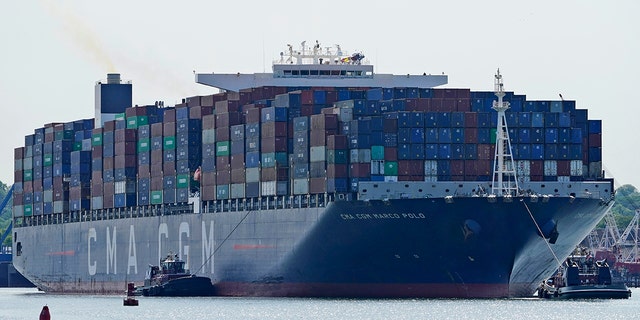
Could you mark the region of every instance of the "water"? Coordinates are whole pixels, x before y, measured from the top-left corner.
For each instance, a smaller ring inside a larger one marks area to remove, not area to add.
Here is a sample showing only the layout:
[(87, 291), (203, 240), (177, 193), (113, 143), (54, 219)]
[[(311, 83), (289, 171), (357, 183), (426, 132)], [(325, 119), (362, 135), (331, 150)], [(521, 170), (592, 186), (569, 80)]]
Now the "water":
[(0, 288), (0, 319), (5, 320), (37, 319), (43, 306), (48, 304), (52, 320), (62, 319), (66, 320), (133, 319), (276, 319), (439, 319), (538, 319), (542, 320), (559, 319), (635, 319), (640, 309), (640, 289), (635, 289), (630, 300), (601, 300), (563, 301), (531, 299), (495, 299), (477, 300), (455, 299), (393, 299), (385, 300), (363, 299), (313, 299), (291, 298), (228, 298), (224, 297), (194, 298), (161, 298), (139, 297), (140, 306), (134, 307), (125, 307), (122, 303), (123, 296), (87, 296), (46, 294), (33, 289)]

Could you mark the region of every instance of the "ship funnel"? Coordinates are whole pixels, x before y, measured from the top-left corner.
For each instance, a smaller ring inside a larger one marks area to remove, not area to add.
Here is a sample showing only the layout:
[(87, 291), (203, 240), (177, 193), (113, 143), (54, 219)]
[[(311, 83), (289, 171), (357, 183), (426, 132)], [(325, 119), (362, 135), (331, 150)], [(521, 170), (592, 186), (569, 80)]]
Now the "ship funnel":
[(132, 106), (132, 86), (130, 81), (122, 81), (119, 73), (108, 73), (106, 83), (103, 81), (97, 81), (95, 88), (95, 118), (96, 128), (101, 127), (108, 121), (115, 120), (117, 116), (124, 113), (125, 109)]
[(107, 76), (107, 84), (117, 84), (121, 83), (121, 78), (119, 73), (108, 73)]

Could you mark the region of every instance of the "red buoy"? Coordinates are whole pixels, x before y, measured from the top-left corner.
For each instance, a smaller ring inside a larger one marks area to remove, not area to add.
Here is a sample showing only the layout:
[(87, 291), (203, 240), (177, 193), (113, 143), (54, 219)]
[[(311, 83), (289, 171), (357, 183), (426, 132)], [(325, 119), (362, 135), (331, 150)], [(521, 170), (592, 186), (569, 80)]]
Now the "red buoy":
[(48, 306), (45, 305), (42, 309), (41, 314), (40, 312), (39, 320), (50, 320), (50, 315)]

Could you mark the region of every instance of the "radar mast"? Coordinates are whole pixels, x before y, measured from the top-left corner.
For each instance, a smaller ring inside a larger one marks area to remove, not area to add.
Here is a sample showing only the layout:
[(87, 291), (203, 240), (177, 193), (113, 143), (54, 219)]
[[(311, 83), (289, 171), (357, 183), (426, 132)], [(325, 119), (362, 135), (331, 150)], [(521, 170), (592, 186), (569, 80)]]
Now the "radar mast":
[(497, 123), (494, 167), (493, 169), (492, 194), (497, 195), (509, 195), (513, 196), (517, 195), (518, 187), (515, 168), (510, 141), (505, 112), (509, 107), (509, 102), (502, 102), (505, 95), (502, 78), (498, 68), (495, 78), (495, 94), (499, 100), (493, 102), (493, 109), (497, 111)]

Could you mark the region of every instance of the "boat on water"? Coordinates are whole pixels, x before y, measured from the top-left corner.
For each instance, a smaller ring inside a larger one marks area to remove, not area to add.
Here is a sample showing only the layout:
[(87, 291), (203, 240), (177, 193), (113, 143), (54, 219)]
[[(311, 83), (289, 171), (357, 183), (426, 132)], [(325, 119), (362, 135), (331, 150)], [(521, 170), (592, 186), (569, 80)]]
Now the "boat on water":
[(623, 283), (612, 283), (612, 279), (610, 267), (607, 260), (594, 260), (593, 256), (585, 253), (584, 249), (578, 254), (573, 254), (566, 259), (553, 277), (543, 282), (537, 292), (538, 296), (542, 298), (569, 299), (628, 299), (631, 295), (631, 290)]
[(539, 101), (505, 90), (500, 72), (493, 77), (494, 91), (474, 91), (463, 88), (438, 88), (449, 81), (445, 74), (392, 75), (375, 73), (362, 54), (348, 54), (339, 47), (306, 46), (305, 42), (298, 51), (289, 46), (274, 63), (272, 73), (241, 74), (197, 73), (196, 82), (223, 90), (212, 95), (188, 97), (178, 104), (166, 107), (163, 102), (139, 106), (131, 102), (132, 84), (113, 74), (96, 84), (96, 118), (63, 123), (49, 123), (25, 137), (25, 145), (15, 149), (15, 189), (13, 201), (13, 260), (17, 270), (44, 291), (66, 293), (120, 293), (127, 282), (143, 283), (146, 264), (158, 262), (171, 247), (194, 275), (210, 278), (219, 296), (355, 297), (453, 297), (476, 298), (532, 296), (541, 281), (550, 277), (558, 268), (548, 246), (563, 260), (611, 208), (614, 198), (613, 180), (605, 178), (602, 171), (601, 120), (588, 119), (588, 110), (577, 108), (575, 101)]
[(212, 296), (214, 293), (214, 289), (211, 283), (211, 279), (207, 277), (193, 275), (185, 267), (185, 261), (181, 260), (177, 255), (171, 253), (161, 261), (159, 266), (150, 265), (144, 280), (144, 285), (140, 287), (136, 287), (136, 294), (144, 296), (184, 297), (185, 296)]

